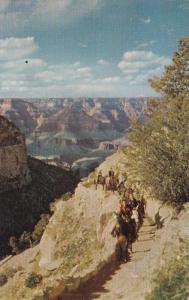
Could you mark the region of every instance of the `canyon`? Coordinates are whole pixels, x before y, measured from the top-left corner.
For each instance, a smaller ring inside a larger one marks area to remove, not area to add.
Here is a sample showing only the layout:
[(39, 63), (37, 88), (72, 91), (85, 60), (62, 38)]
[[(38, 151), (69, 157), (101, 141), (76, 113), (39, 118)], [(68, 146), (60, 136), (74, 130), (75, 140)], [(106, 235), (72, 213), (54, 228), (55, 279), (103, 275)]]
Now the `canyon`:
[[(26, 136), (26, 142), (28, 153), (33, 157), (40, 158), (45, 161), (52, 160), (53, 156), (57, 158), (62, 166), (67, 162), (71, 167), (75, 161), (83, 159), (84, 166), (80, 163), (76, 173), (82, 173), (80, 176), (83, 176), (83, 168), (86, 170), (86, 160), (88, 167), (88, 171), (85, 171), (85, 176), (109, 155), (115, 151), (120, 146), (125, 143), (131, 120), (145, 118), (145, 111), (147, 104), (147, 98), (82, 98), (70, 99), (64, 98), (56, 99), (0, 99), (0, 114), (4, 116), (17, 125)], [(76, 169), (77, 162), (73, 167), (74, 172)], [(56, 158), (53, 163), (56, 165)]]

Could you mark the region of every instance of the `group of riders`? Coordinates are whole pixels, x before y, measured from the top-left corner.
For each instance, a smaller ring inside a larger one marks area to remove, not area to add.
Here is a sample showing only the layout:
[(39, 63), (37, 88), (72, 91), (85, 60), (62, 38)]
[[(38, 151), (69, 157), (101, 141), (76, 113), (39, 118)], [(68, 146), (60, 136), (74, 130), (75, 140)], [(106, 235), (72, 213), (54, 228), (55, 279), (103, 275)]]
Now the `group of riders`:
[(96, 182), (95, 180), (96, 188), (100, 183), (104, 190), (114, 191), (113, 192), (117, 191), (120, 195), (119, 210), (115, 212), (115, 225), (111, 233), (113, 237), (117, 237), (116, 252), (116, 256), (119, 261), (127, 262), (132, 251), (132, 243), (137, 239), (138, 231), (142, 223), (145, 216), (145, 211), (146, 203), (144, 197), (141, 197), (141, 199), (136, 199), (136, 192), (134, 188), (128, 185), (127, 181), (122, 174), (116, 175), (113, 169), (111, 168), (107, 176), (103, 176), (101, 171), (99, 171)]

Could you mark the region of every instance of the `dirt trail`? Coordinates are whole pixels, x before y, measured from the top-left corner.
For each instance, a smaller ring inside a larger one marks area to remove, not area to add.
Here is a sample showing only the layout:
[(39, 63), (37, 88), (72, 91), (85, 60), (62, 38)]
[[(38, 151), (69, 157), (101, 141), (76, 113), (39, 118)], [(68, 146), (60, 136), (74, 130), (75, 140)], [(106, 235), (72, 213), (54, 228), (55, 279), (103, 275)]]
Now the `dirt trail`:
[(148, 218), (145, 218), (142, 226), (139, 232), (138, 239), (133, 245), (133, 252), (130, 258), (130, 261), (124, 264), (119, 265), (115, 265), (115, 262), (108, 265), (102, 270), (98, 276), (80, 288), (78, 292), (71, 295), (63, 295), (62, 300), (90, 300), (94, 299), (103, 300), (130, 300), (135, 299), (135, 293), (137, 289), (138, 284), (144, 279), (144, 269), (147, 270), (148, 266), (145, 261), (142, 265), (142, 260), (147, 253), (150, 252), (152, 246), (154, 242), (155, 228), (150, 225)]

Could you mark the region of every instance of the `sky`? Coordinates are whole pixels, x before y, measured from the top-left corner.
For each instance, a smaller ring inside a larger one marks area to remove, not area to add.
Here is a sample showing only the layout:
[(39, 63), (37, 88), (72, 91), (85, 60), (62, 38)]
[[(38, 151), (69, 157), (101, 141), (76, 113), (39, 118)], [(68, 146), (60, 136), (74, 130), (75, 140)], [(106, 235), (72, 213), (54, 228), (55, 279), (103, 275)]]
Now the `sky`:
[(33, 98), (48, 97), (125, 97), (148, 96), (156, 95), (148, 83), (149, 78), (161, 75), (165, 66), (170, 64), (172, 55), (177, 50), (179, 38), (189, 36), (189, 0), (0, 0), (0, 97), (25, 97)]

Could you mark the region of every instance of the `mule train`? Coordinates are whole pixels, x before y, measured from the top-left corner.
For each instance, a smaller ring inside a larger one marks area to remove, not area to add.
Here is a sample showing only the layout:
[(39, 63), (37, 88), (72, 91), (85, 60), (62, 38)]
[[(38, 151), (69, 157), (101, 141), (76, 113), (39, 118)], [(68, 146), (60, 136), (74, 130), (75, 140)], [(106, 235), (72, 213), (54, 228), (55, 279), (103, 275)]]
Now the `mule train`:
[(134, 194), (135, 190), (128, 185), (123, 175), (116, 176), (112, 168), (107, 176), (103, 176), (101, 170), (98, 174), (97, 178), (94, 182), (97, 188), (98, 185), (102, 185), (103, 190), (108, 190), (113, 192), (117, 191), (121, 197), (119, 205), (119, 211), (115, 212), (115, 225), (111, 233), (113, 237), (117, 237), (116, 252), (115, 250), (117, 260), (127, 262), (129, 258), (130, 253), (132, 253), (132, 244), (137, 238), (138, 231), (142, 223), (145, 216), (145, 209), (146, 203), (143, 197), (139, 200), (135, 198)]

